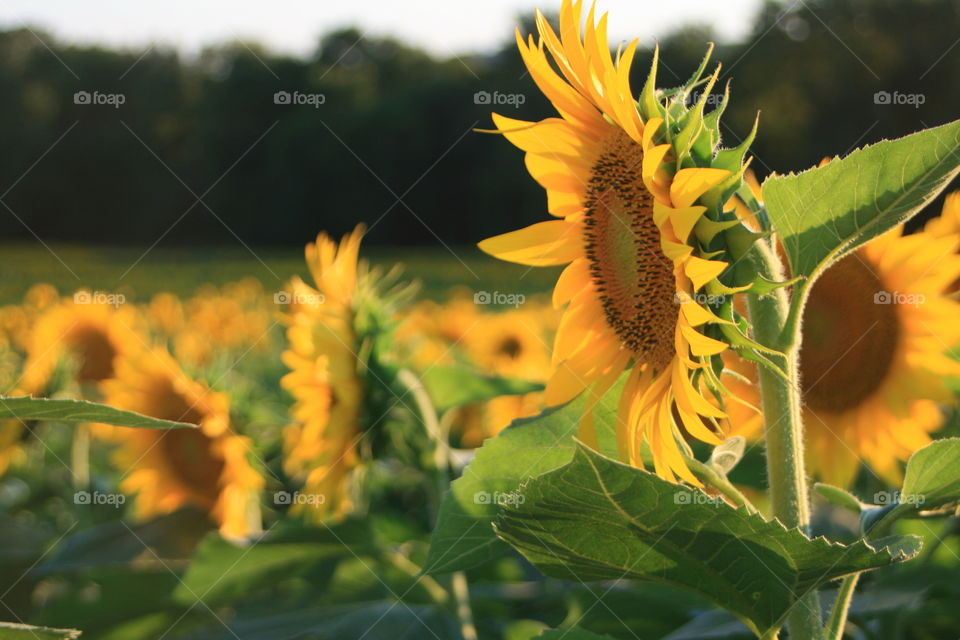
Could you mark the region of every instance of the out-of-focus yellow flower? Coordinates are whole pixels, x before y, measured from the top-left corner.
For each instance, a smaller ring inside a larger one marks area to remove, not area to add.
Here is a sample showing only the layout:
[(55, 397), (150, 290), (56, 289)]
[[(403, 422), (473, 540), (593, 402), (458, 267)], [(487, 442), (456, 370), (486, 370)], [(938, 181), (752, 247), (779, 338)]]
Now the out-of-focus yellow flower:
[(0, 308), (0, 344), (8, 345), (21, 351), (26, 350), (29, 340), (30, 330), (39, 315), (59, 303), (59, 295), (56, 289), (50, 285), (41, 283), (31, 286), (24, 296), (22, 305), (8, 305)]
[[(900, 461), (930, 442), (930, 434), (943, 425), (940, 405), (954, 401), (944, 382), (944, 376), (960, 376), (960, 366), (944, 353), (960, 342), (960, 305), (944, 295), (960, 276), (960, 235), (943, 230), (947, 223), (937, 222), (934, 230), (903, 236), (902, 227), (878, 237), (831, 267), (814, 283), (804, 314), (800, 369), (809, 470), (828, 483), (846, 487), (855, 479), (861, 460), (892, 485), (900, 482)], [(754, 405), (759, 405), (755, 365), (726, 357), (727, 366), (746, 376), (728, 383), (730, 392)], [(754, 411), (731, 404), (727, 410), (733, 433), (759, 438), (763, 419)]]
[(206, 511), (225, 537), (241, 539), (260, 530), (259, 497), (265, 481), (249, 462), (250, 439), (232, 433), (229, 423), (229, 402), (226, 394), (210, 390), (204, 383), (190, 379), (165, 350), (155, 349), (117, 360), (115, 377), (102, 384), (107, 404), (153, 417), (196, 424), (198, 429), (157, 430), (114, 428), (112, 439), (120, 444), (114, 455), (114, 463), (125, 476), (121, 483), (121, 490), (136, 495), (135, 512), (142, 518), (168, 513), (185, 506), (192, 506)]
[(339, 516), (351, 510), (349, 475), (359, 462), (356, 444), (361, 432), (362, 382), (358, 374), (357, 337), (355, 329), (359, 247), (364, 228), (360, 226), (337, 243), (324, 233), (306, 247), (306, 259), (315, 287), (295, 278), (290, 287), (291, 304), (287, 320), (288, 349), (283, 353), (283, 360), (290, 370), (281, 383), (296, 399), (291, 411), (295, 422), (284, 430), (284, 467), (287, 474), (302, 481), (304, 494), (323, 497), (292, 507), (312, 518), (321, 518), (329, 514)]
[(147, 306), (147, 316), (151, 325), (157, 333), (165, 337), (173, 336), (183, 329), (185, 324), (185, 316), (182, 302), (179, 297), (171, 293), (162, 292), (155, 295)]
[(43, 394), (59, 360), (66, 355), (74, 360), (76, 381), (82, 385), (99, 383), (114, 376), (116, 358), (133, 354), (144, 348), (144, 338), (139, 335), (141, 323), (136, 310), (130, 305), (118, 306), (97, 302), (88, 296), (79, 295), (50, 308), (39, 316), (31, 330), (27, 346), (27, 357), (19, 390), (31, 394)]
[(540, 317), (536, 314), (521, 310), (486, 314), (464, 335), (463, 342), (470, 360), (483, 371), (506, 377), (518, 378), (533, 381), (545, 381), (552, 372), (548, 345)]
[[(240, 282), (226, 285), (220, 290), (211, 285), (203, 287), (178, 311), (172, 300), (153, 301), (158, 304), (154, 314), (155, 322), (164, 322), (170, 325), (181, 324), (181, 330), (173, 332), (173, 352), (182, 363), (200, 367), (210, 364), (218, 352), (235, 349), (266, 349), (269, 345), (269, 332), (272, 311), (267, 307), (261, 285), (257, 281), (248, 279)], [(184, 318), (180, 323), (176, 317), (182, 313)]]

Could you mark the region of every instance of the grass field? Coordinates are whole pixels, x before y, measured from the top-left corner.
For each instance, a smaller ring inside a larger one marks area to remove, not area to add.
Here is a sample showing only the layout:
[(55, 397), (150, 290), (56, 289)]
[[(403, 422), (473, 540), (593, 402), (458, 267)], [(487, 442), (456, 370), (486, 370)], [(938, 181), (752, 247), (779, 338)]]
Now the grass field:
[[(65, 294), (82, 287), (103, 291), (122, 293), (131, 301), (144, 301), (162, 290), (187, 296), (204, 284), (220, 285), (249, 277), (259, 279), (267, 291), (278, 290), (294, 275), (306, 275), (302, 248), (256, 248), (251, 251), (241, 247), (156, 248), (144, 254), (144, 248), (94, 247), (50, 245), (49, 249), (39, 244), (2, 245), (3, 265), (0, 269), (0, 304), (18, 303), (26, 291), (36, 283), (49, 283)], [(450, 251), (442, 247), (406, 248), (364, 247), (363, 254), (374, 266), (386, 268), (402, 262), (406, 278), (418, 280), (422, 283), (421, 297), (443, 299), (456, 287), (477, 291), (519, 293), (528, 296), (548, 292), (560, 269), (529, 268), (492, 259), (473, 247), (455, 247)]]

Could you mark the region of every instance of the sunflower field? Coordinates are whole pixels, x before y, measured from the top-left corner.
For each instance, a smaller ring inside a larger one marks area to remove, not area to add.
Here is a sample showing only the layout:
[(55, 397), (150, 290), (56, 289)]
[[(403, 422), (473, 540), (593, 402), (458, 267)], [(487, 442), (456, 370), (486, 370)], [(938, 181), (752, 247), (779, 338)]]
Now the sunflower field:
[[(105, 640), (420, 640), (644, 639), (941, 640), (960, 638), (960, 233), (960, 120), (869, 145), (801, 171), (757, 180), (750, 149), (762, 126), (734, 146), (724, 144), (722, 116), (733, 96), (707, 43), (700, 67), (680, 86), (663, 86), (658, 49), (636, 85), (636, 40), (611, 49), (604, 16), (579, 1), (562, 0), (556, 26), (538, 11), (532, 34), (517, 32), (516, 47), (531, 82), (553, 106), (554, 116), (530, 122), (495, 112), (485, 129), (523, 152), (525, 168), (547, 197), (540, 222), (477, 241), (484, 256), (446, 262), (408, 253), (401, 262), (367, 247), (363, 222), (344, 234), (319, 233), (296, 258), (273, 261), (278, 288), (232, 269), (215, 283), (173, 259), (143, 282), (112, 292), (92, 283), (46, 284), (41, 264), (0, 310), (0, 632), (0, 640), (75, 638)], [(472, 287), (454, 286), (459, 268), (480, 274)]]

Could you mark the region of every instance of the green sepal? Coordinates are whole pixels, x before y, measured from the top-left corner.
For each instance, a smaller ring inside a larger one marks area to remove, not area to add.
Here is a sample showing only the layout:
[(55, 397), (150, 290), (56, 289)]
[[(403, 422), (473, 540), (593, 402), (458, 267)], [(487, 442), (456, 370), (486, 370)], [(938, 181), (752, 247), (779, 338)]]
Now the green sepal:
[(737, 172), (744, 162), (744, 159), (749, 148), (756, 136), (758, 130), (759, 118), (759, 111), (751, 131), (745, 139), (736, 147), (729, 149), (720, 150), (716, 155), (712, 163), (712, 167), (726, 169), (732, 172)]
[(761, 275), (757, 275), (751, 288), (751, 293), (763, 296), (781, 288), (793, 285), (806, 278), (801, 276), (780, 282), (776, 281), (772, 281), (766, 278)]
[(657, 97), (656, 82), (657, 70), (659, 55), (659, 44), (654, 49), (650, 71), (639, 98), (638, 105), (638, 109), (644, 121), (657, 117), (664, 118), (663, 108)]

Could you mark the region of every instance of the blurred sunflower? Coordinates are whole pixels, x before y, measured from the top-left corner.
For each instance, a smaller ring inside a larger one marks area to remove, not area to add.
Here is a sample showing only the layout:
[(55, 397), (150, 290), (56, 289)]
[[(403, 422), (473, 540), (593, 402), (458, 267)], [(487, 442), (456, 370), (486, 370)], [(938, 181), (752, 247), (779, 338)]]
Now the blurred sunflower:
[(143, 348), (143, 340), (138, 333), (140, 322), (136, 310), (130, 305), (115, 306), (96, 302), (78, 293), (75, 298), (50, 307), (37, 318), (27, 341), (27, 356), (21, 381), (18, 387), (21, 392), (32, 394), (44, 394), (59, 361), (66, 356), (73, 360), (75, 381), (83, 387), (102, 382), (114, 375), (117, 358), (135, 353)]
[(233, 434), (229, 424), (229, 401), (225, 394), (213, 391), (201, 382), (192, 380), (184, 374), (175, 360), (162, 348), (117, 360), (116, 376), (103, 384), (106, 404), (158, 418), (197, 424), (199, 429), (159, 430), (114, 428), (113, 439), (120, 445), (114, 453), (114, 463), (125, 475), (120, 489), (136, 496), (135, 510), (138, 517), (144, 518), (171, 512), (185, 506), (192, 506), (206, 511), (225, 537), (241, 539), (259, 531), (259, 495), (264, 485), (263, 477), (249, 464), (250, 443), (248, 438)]
[(475, 303), (467, 297), (457, 292), (446, 302), (442, 304), (429, 300), (421, 301), (404, 312), (399, 322), (395, 335), (399, 348), (417, 368), (424, 369), (440, 364), (451, 364), (455, 362), (458, 349), (467, 333), (478, 323), (480, 316)]
[[(479, 321), (462, 337), (464, 349), (471, 363), (486, 373), (534, 382), (545, 382), (551, 373), (551, 367), (545, 318), (549, 316), (536, 308), (483, 314)], [(481, 445), (484, 439), (495, 436), (514, 420), (535, 415), (543, 409), (543, 392), (500, 396), (487, 401), (483, 406), (470, 408), (464, 411), (460, 421), (460, 444), (464, 447), (475, 447)]]
[[(657, 475), (674, 482), (678, 477), (700, 486), (684, 460), (685, 434), (712, 444), (719, 443), (716, 420), (725, 414), (703, 395), (702, 381), (712, 374), (712, 358), (729, 347), (710, 326), (723, 322), (700, 301), (702, 291), (724, 291), (718, 279), (730, 264), (699, 244), (713, 239), (701, 200), (709, 193), (739, 188), (742, 152), (733, 171), (713, 165), (719, 133), (703, 123), (703, 99), (690, 109), (685, 108), (686, 93), (665, 105), (654, 92), (656, 60), (638, 104), (628, 82), (636, 41), (623, 48), (613, 61), (606, 38), (606, 16), (595, 25), (592, 8), (580, 33), (582, 3), (565, 0), (561, 6), (559, 38), (540, 12), (536, 15), (540, 41), (517, 39), (521, 55), (535, 82), (562, 116), (529, 123), (493, 114), (498, 131), (526, 153), (527, 170), (547, 191), (548, 211), (559, 219), (487, 239), (479, 247), (498, 258), (531, 266), (567, 265), (554, 288), (553, 302), (558, 307), (568, 303), (553, 344), (555, 366), (546, 389), (547, 405), (560, 405), (590, 387), (582, 434), (590, 442), (592, 408), (627, 368), (633, 366), (622, 393), (619, 412), (621, 447), (629, 463), (642, 467), (641, 444), (649, 444)], [(716, 75), (701, 90), (709, 95)], [(699, 80), (699, 74), (683, 90), (690, 90)], [(547, 52), (561, 75), (553, 71)]]
[(535, 313), (519, 310), (487, 314), (463, 336), (463, 345), (470, 360), (481, 369), (501, 376), (536, 381), (545, 380), (550, 372), (550, 356), (545, 334), (539, 317)]
[[(225, 285), (222, 290), (210, 285), (203, 286), (182, 307), (183, 320), (180, 329), (173, 334), (173, 348), (178, 360), (191, 366), (202, 367), (210, 364), (219, 352), (236, 348), (263, 349), (269, 345), (270, 312), (262, 299), (262, 286), (258, 283), (254, 284), (248, 281)], [(173, 302), (168, 300), (151, 309), (155, 321), (176, 323), (178, 311)]]
[[(804, 342), (800, 362), (809, 471), (829, 483), (848, 487), (856, 477), (861, 459), (889, 483), (896, 484), (900, 478), (899, 460), (905, 460), (914, 452), (930, 442), (930, 434), (944, 423), (940, 405), (954, 401), (943, 377), (960, 375), (960, 365), (944, 354), (960, 342), (960, 305), (945, 295), (960, 276), (960, 235), (943, 229), (950, 221), (940, 218), (917, 234), (903, 235), (901, 227), (879, 237), (836, 263), (818, 279), (811, 290), (803, 321)], [(754, 365), (727, 358), (727, 366), (743, 375), (727, 386), (746, 401), (760, 404)], [(755, 411), (728, 409), (732, 431), (741, 435), (759, 437), (763, 421)]]
[(323, 496), (322, 500), (296, 505), (294, 509), (309, 509), (308, 516), (320, 518), (328, 514), (342, 515), (352, 508), (348, 477), (359, 461), (356, 444), (361, 432), (360, 420), (363, 388), (358, 372), (358, 342), (355, 330), (359, 247), (364, 227), (359, 226), (338, 244), (324, 233), (306, 247), (306, 260), (316, 288), (295, 277), (291, 285), (287, 335), (289, 347), (283, 354), (283, 361), (292, 370), (282, 379), (282, 384), (296, 399), (291, 411), (295, 422), (284, 430), (284, 467), (287, 474), (301, 480), (305, 494)]

